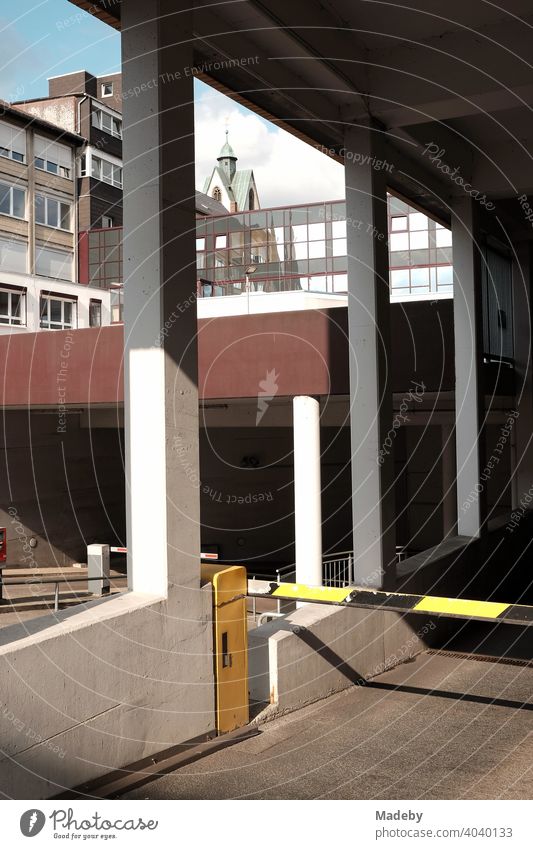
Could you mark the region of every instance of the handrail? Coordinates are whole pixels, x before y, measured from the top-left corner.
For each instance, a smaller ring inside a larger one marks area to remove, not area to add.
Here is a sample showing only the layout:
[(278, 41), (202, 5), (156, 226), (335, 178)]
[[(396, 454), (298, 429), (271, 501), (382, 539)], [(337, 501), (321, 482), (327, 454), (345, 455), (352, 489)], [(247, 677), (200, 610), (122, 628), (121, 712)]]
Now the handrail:
[(353, 556), (354, 553), (353, 550), (349, 550), (345, 551), (325, 554), (323, 558), (323, 562), (329, 562), (330, 560), (334, 560), (341, 559), (347, 557)]
[[(51, 578), (47, 580), (40, 580), (33, 578), (22, 580), (4, 579), (0, 577), (0, 586), (35, 585), (46, 585), (55, 584), (54, 595), (54, 612), (58, 612), (59, 608), (59, 584), (64, 583), (86, 582), (95, 581), (103, 581), (107, 579), (105, 575), (100, 576), (63, 578)], [(9, 604), (14, 605), (14, 601), (1, 597), (0, 604)], [(116, 576), (119, 578), (127, 576)]]

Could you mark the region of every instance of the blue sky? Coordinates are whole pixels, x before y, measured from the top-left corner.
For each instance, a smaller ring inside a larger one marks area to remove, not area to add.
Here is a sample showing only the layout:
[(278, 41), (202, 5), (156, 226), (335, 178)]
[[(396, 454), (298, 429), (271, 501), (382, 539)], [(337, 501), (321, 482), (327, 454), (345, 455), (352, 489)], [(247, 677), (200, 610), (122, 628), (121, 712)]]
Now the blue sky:
[(13, 3), (3, 3), (0, 13), (0, 97), (9, 100), (29, 99), (47, 95), (47, 77), (85, 68), (99, 74), (120, 70), (120, 34), (90, 15), (77, 8), (67, 0), (17, 0)]
[[(343, 196), (344, 190), (342, 168), (322, 154), (202, 83), (195, 80), (197, 186), (201, 188), (205, 178), (211, 171), (224, 140), (225, 125), (229, 127), (230, 140), (239, 159), (238, 168), (254, 168), (261, 203), (263, 207), (335, 199)], [(23, 100), (46, 96), (48, 92), (47, 78), (84, 68), (97, 76), (120, 70), (120, 34), (66, 0), (17, 0), (9, 4), (5, 0), (0, 6), (0, 97), (9, 101)]]

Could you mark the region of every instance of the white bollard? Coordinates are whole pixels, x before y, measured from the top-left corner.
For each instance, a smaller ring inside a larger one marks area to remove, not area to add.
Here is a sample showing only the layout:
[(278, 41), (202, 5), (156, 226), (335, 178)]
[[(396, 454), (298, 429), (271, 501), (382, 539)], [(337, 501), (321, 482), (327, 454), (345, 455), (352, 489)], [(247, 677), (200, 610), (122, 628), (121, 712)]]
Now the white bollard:
[(109, 592), (110, 588), (110, 560), (109, 545), (105, 544), (92, 544), (87, 547), (88, 579), (97, 578), (101, 580), (90, 580), (88, 584), (88, 589), (92, 594), (100, 596)]

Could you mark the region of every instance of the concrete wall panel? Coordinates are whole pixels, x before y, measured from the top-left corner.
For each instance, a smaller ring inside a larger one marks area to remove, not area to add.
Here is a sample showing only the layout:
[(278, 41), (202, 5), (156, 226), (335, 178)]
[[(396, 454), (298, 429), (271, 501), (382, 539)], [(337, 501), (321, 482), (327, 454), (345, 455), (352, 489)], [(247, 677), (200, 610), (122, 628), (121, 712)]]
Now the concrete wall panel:
[(214, 731), (214, 689), (209, 663), (193, 663), (191, 658), (212, 655), (211, 586), (196, 592), (195, 609), (200, 611), (198, 621), (177, 620), (169, 615), (168, 603), (131, 593), (111, 600), (90, 603), (74, 611), (65, 611), (34, 621), (27, 626), (12, 626), (1, 631), (0, 665), (4, 683), (0, 720), (0, 746), (5, 754), (0, 761), (0, 791), (11, 798), (43, 798), (175, 744)]

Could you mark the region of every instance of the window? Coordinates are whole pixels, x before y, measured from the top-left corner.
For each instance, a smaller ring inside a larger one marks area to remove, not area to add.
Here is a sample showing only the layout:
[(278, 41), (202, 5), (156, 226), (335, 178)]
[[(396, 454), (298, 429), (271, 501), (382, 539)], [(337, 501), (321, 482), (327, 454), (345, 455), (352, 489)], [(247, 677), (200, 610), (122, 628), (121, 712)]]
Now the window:
[(9, 289), (9, 288), (0, 287), (0, 324), (5, 325), (9, 325), (20, 326), (25, 324), (25, 291)]
[(108, 160), (93, 155), (91, 158), (91, 176), (94, 178), (115, 186), (122, 189), (122, 167)]
[(10, 186), (4, 183), (0, 183), (0, 213), (5, 215), (25, 219), (25, 190), (14, 186)]
[(100, 327), (102, 323), (102, 301), (94, 299), (90, 299), (89, 308), (89, 327)]
[(108, 215), (102, 215), (101, 222), (101, 227), (104, 228), (110, 228), (114, 226), (114, 221), (112, 217)]
[(295, 225), (292, 229), (292, 235), (294, 243), (303, 243), (308, 241), (307, 225)]
[(248, 206), (250, 210), (253, 210), (255, 206), (254, 196), (254, 192), (252, 188), (249, 191), (249, 202)]
[(407, 230), (407, 216), (393, 216), (391, 219), (391, 231), (403, 231)]
[(196, 241), (196, 250), (199, 251), (204, 251), (205, 249), (205, 237), (201, 237), (203, 238), (197, 238)]
[(438, 288), (447, 287), (453, 287), (453, 266), (437, 266), (437, 284)]
[(0, 120), (0, 156), (13, 159), (24, 164), (26, 156), (26, 146), (25, 131), (4, 122)]
[(310, 242), (308, 247), (309, 253), (309, 258), (317, 258), (324, 257), (326, 252), (325, 249), (325, 241), (313, 241), (315, 242)]
[(75, 300), (53, 295), (41, 295), (40, 302), (40, 324), (41, 328), (50, 329), (69, 329), (74, 327), (76, 304)]
[(347, 239), (346, 238), (342, 239), (335, 239), (332, 243), (332, 253), (334, 257), (345, 256), (347, 255)]
[(34, 143), (35, 168), (70, 179), (72, 172), (72, 152), (71, 148), (59, 143), (53, 142), (43, 137), (35, 136)]
[(436, 238), (436, 243), (437, 247), (452, 247), (452, 235), (451, 230), (443, 228), (437, 228), (435, 232)]
[(416, 267), (411, 269), (411, 287), (419, 287), (421, 286), (427, 288), (429, 287), (429, 267)]
[(347, 292), (347, 274), (333, 274), (333, 292)]
[(409, 289), (410, 284), (409, 273), (409, 269), (390, 269), (390, 279), (391, 289)]
[(333, 239), (338, 238), (346, 238), (346, 221), (342, 220), (333, 220), (331, 223), (332, 235)]
[(88, 232), (89, 260), (89, 281), (90, 285), (105, 289), (121, 282), (123, 274), (122, 267), (122, 246), (121, 231), (117, 228), (104, 228)]
[(218, 201), (221, 201), (221, 197), (222, 197), (220, 188), (219, 187), (215, 187), (213, 191), (213, 198)]
[(27, 242), (5, 239), (0, 239), (0, 265), (3, 271), (9, 271), (23, 273), (27, 271)]
[(429, 221), (428, 217), (424, 214), (420, 213), (411, 213), (409, 216), (409, 229), (413, 231), (428, 230)]
[(52, 278), (67, 280), (72, 280), (73, 253), (36, 246), (36, 274)]
[(403, 233), (395, 233), (391, 234), (390, 239), (390, 251), (400, 251), (409, 249), (409, 237), (407, 232)]
[(410, 232), (410, 246), (411, 250), (427, 249), (429, 244), (428, 231), (426, 230), (419, 230), (421, 231)]
[(93, 107), (92, 116), (92, 125), (117, 138), (122, 138), (122, 122), (120, 118), (114, 116), (110, 113), (96, 107)]
[(217, 235), (216, 238), (215, 244), (215, 248), (218, 249), (226, 248), (227, 244), (227, 239), (226, 235)]
[(101, 96), (104, 97), (109, 97), (113, 95), (113, 82), (107, 82), (101, 83)]
[(71, 213), (70, 204), (39, 194), (35, 194), (35, 217), (36, 223), (59, 229), (67, 230), (71, 229), (70, 221), (71, 217)]
[(323, 240), (325, 237), (325, 223), (310, 223), (308, 226), (308, 234), (309, 240)]

